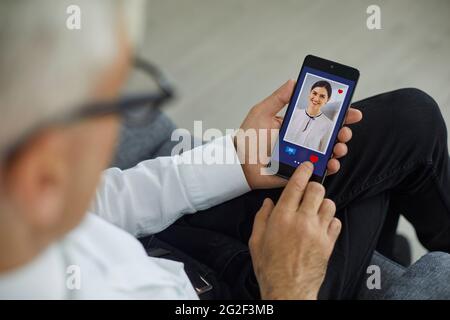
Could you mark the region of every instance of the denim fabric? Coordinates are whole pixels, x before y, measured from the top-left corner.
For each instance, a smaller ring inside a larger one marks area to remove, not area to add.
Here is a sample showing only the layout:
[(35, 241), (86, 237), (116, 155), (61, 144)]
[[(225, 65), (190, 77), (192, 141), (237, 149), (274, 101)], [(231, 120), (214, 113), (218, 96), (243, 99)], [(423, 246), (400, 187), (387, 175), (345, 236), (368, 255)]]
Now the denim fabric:
[(171, 154), (171, 149), (177, 143), (171, 141), (171, 136), (172, 132), (176, 127), (172, 121), (163, 113), (155, 109), (151, 118), (153, 120), (149, 123), (136, 125), (124, 123), (122, 124), (118, 148), (115, 157), (111, 166), (123, 169), (132, 167), (144, 160), (155, 158), (159, 156), (166, 156)]
[(381, 288), (369, 290), (365, 282), (358, 295), (358, 299), (385, 300), (393, 300), (406, 299), (410, 300), (445, 299), (450, 299), (450, 255), (442, 252), (433, 252), (425, 255), (410, 267), (406, 268), (395, 263), (378, 253), (374, 253), (371, 264), (379, 266), (381, 271)]

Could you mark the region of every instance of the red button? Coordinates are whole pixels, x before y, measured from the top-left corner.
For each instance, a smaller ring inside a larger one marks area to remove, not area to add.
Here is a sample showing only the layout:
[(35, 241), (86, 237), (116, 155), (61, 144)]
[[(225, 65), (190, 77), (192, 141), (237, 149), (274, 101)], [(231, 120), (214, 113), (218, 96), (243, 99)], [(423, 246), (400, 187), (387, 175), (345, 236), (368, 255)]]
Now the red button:
[(311, 155), (310, 158), (309, 158), (312, 163), (316, 163), (319, 159), (318, 156), (314, 155)]

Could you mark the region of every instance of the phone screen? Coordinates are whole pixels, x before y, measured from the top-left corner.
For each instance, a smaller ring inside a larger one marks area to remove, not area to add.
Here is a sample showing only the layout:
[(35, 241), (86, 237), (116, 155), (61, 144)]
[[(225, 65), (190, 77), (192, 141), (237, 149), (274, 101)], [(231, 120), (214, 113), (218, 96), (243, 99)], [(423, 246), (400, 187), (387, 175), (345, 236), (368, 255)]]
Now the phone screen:
[(272, 160), (278, 162), (279, 164), (295, 168), (305, 161), (311, 161), (314, 165), (314, 176), (325, 177), (327, 163), (331, 156), (338, 132), (344, 120), (357, 81), (348, 79), (303, 65), (296, 87), (286, 112), (277, 143), (274, 149)]

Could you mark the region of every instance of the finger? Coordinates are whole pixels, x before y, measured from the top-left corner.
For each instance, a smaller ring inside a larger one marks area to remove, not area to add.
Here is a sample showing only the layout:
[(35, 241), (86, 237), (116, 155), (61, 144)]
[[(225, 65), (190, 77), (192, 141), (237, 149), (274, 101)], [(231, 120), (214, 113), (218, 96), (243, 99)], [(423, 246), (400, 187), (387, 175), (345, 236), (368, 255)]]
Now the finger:
[(295, 80), (289, 80), (285, 83), (268, 97), (258, 104), (258, 108), (260, 108), (263, 110), (268, 111), (271, 115), (275, 116), (289, 101), (294, 89), (295, 85)]
[(328, 199), (324, 199), (319, 209), (319, 217), (322, 222), (323, 223), (328, 227), (332, 220), (334, 216), (336, 211), (336, 207), (334, 202), (332, 200)]
[(249, 242), (249, 247), (253, 248), (259, 244), (261, 240), (266, 228), (267, 220), (274, 207), (272, 200), (268, 198), (266, 198), (263, 203), (262, 206), (257, 213), (254, 220), (253, 228), (251, 236)]
[(298, 210), (299, 214), (316, 215), (324, 198), (325, 194), (325, 188), (320, 184), (316, 182), (310, 182), (307, 186), (302, 201)]
[(334, 147), (333, 151), (334, 157), (334, 158), (338, 159), (346, 155), (348, 151), (348, 148), (346, 144), (344, 143), (337, 143)]
[(348, 127), (343, 127), (339, 130), (338, 137), (338, 141), (341, 142), (346, 143), (351, 140), (352, 136), (352, 130)]
[(328, 228), (328, 235), (333, 242), (334, 243), (337, 239), (341, 231), (342, 227), (341, 221), (335, 217), (334, 217), (331, 222)]
[(331, 159), (330, 159), (327, 165), (327, 175), (332, 175), (336, 173), (340, 170), (340, 164), (339, 160), (333, 158)]
[(278, 201), (277, 205), (281, 206), (285, 211), (296, 212), (302, 199), (304, 193), (309, 180), (313, 172), (313, 164), (309, 162), (304, 162), (297, 168), (292, 176), (288, 182)]
[(350, 107), (347, 113), (346, 118), (344, 123), (347, 124), (353, 124), (358, 122), (361, 121), (363, 116), (361, 111), (352, 107)]

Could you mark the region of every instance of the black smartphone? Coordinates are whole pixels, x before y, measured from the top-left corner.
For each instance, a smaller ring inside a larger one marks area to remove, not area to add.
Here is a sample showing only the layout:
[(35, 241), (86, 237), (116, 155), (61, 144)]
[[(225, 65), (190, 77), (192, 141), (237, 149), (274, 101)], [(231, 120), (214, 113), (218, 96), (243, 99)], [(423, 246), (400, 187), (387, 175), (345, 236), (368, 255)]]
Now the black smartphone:
[(285, 178), (289, 178), (303, 161), (311, 161), (314, 165), (314, 171), (311, 180), (323, 183), (326, 175), (327, 164), (332, 155), (338, 132), (343, 125), (359, 76), (359, 71), (354, 68), (308, 54), (305, 59), (298, 77), (296, 86), (290, 101), (279, 133), (279, 137), (272, 153), (270, 168), (274, 173)]

